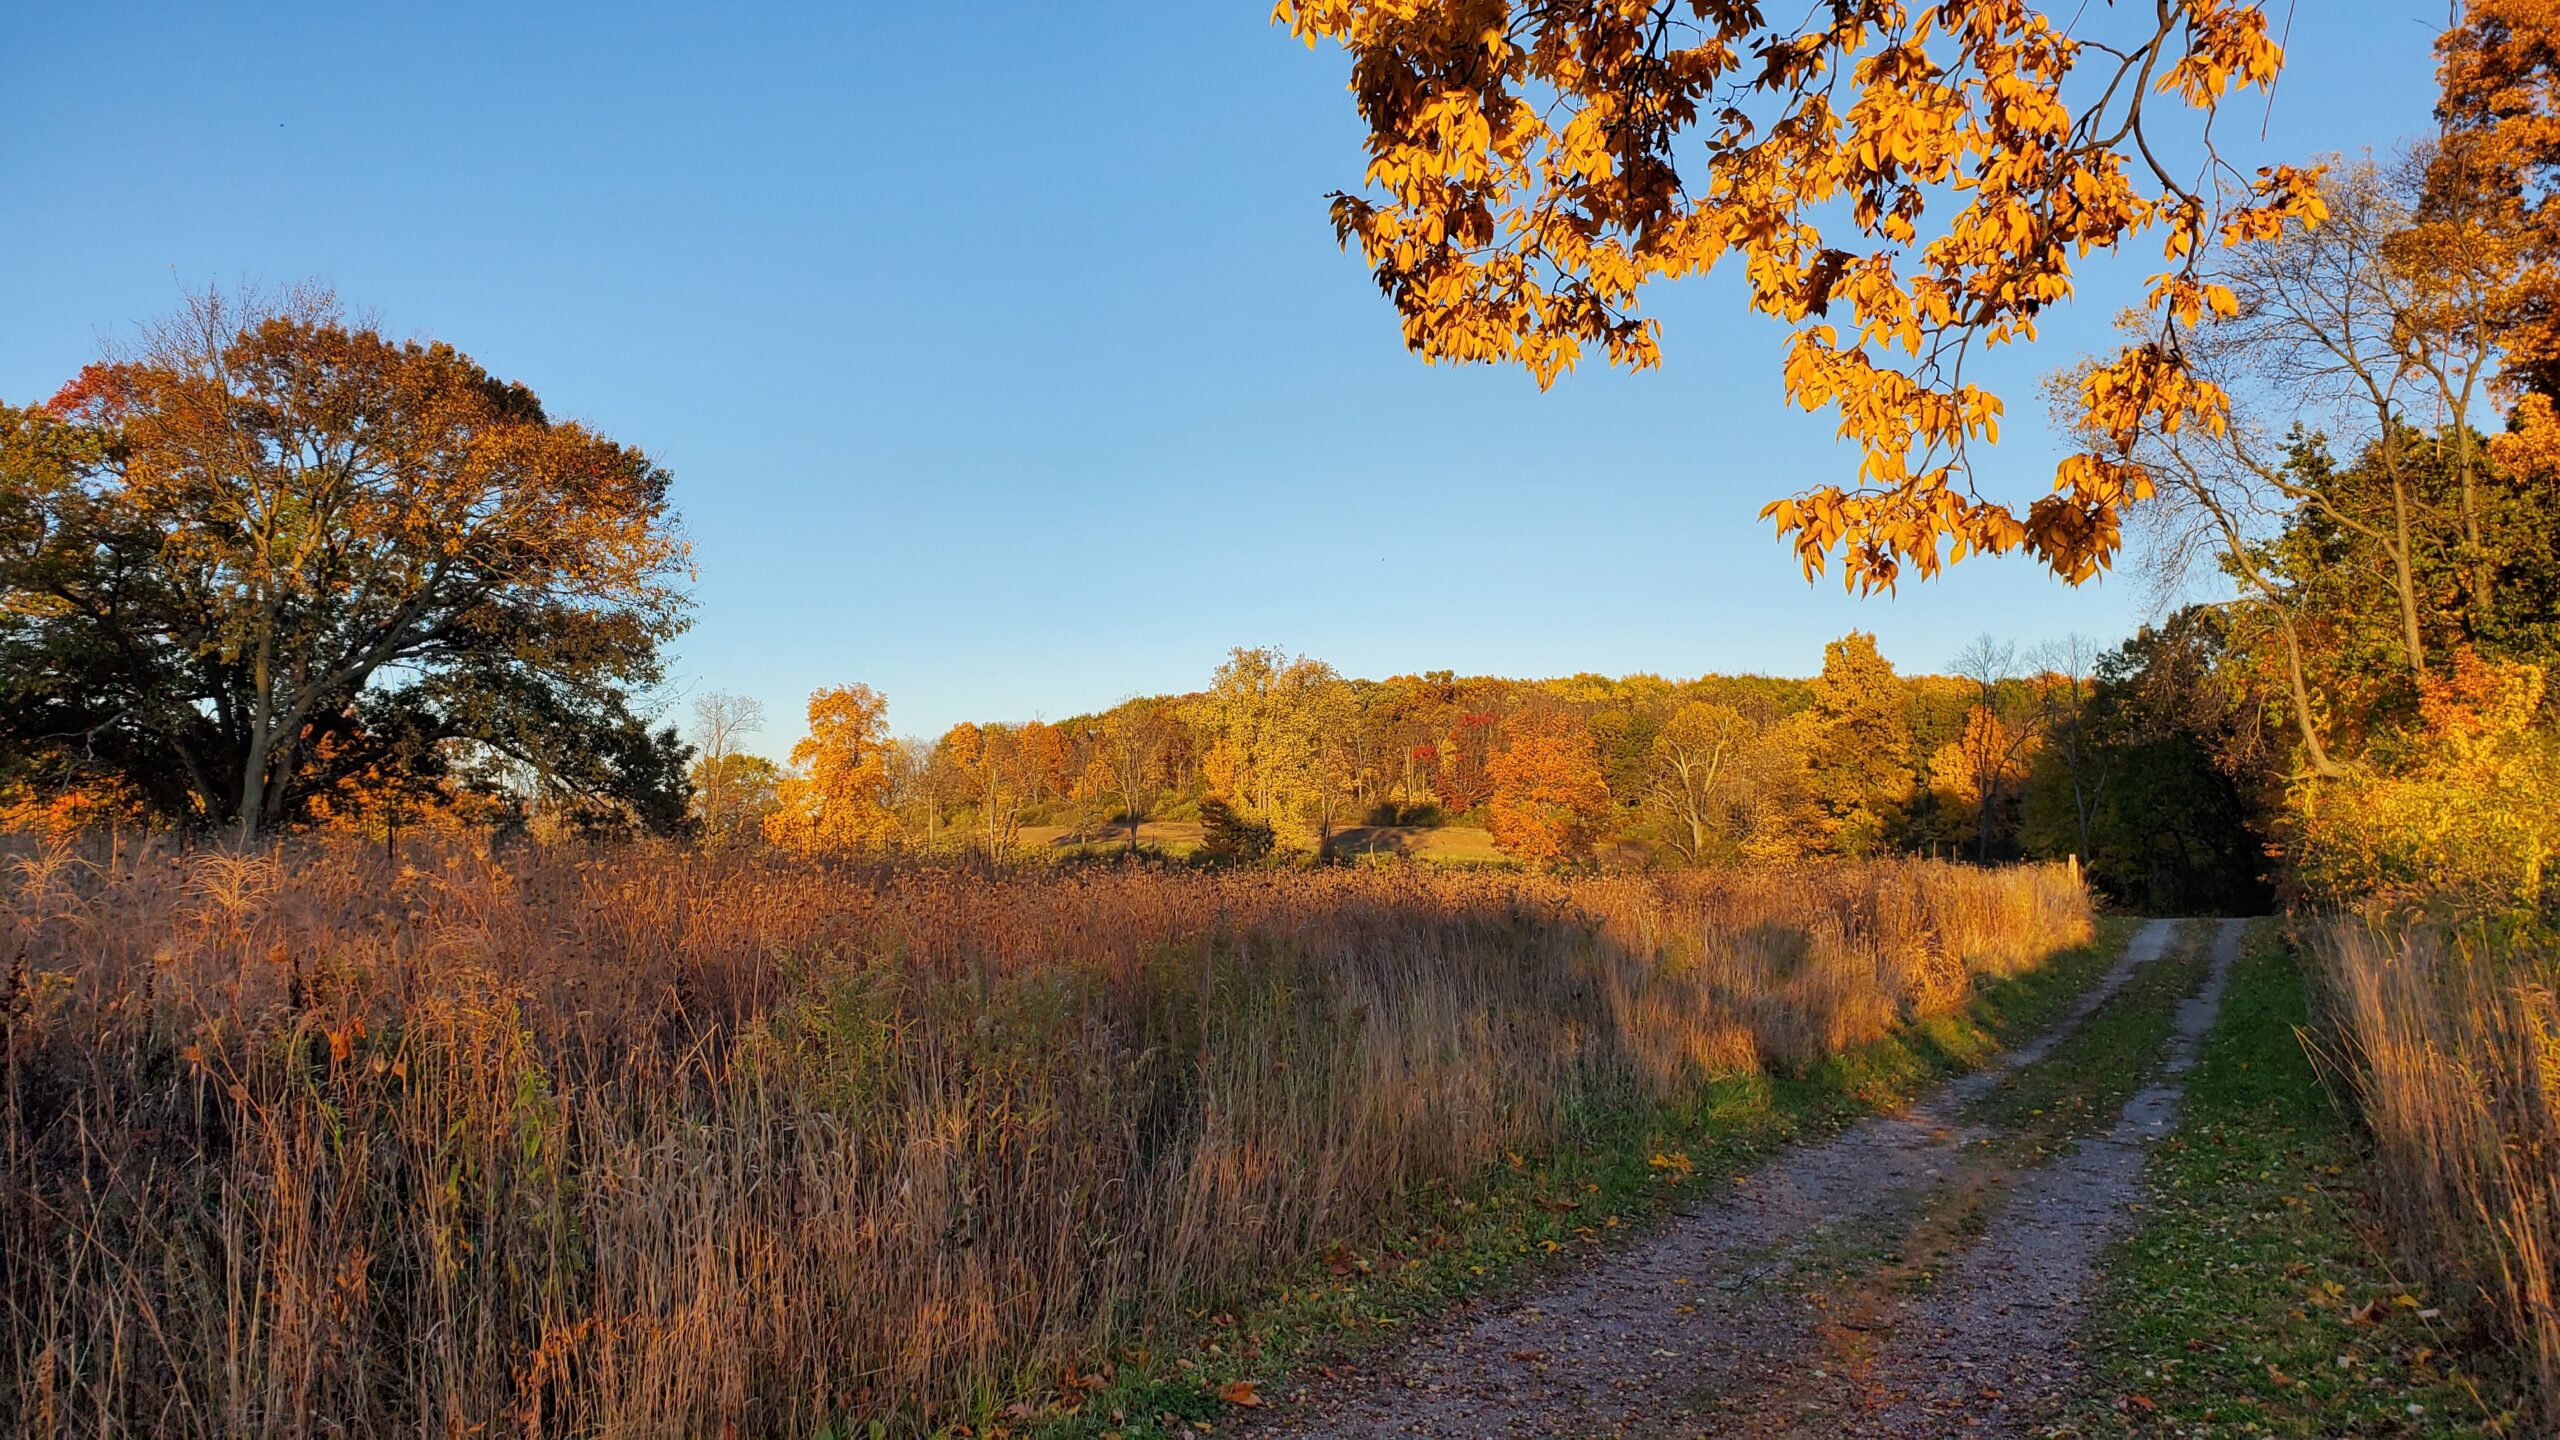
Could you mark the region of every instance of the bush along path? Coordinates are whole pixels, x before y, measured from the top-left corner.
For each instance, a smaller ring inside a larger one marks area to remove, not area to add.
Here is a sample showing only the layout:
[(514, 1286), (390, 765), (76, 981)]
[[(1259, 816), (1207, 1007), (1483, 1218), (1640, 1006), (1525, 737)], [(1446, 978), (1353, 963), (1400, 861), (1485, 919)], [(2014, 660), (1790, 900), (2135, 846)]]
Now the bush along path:
[(2098, 1258), (2135, 1218), (2145, 1149), (2175, 1125), (2183, 1076), (2213, 1021), (2242, 927), (2150, 922), (2067, 1016), (2033, 1041), (1896, 1114), (1873, 1116), (1735, 1179), (1728, 1192), (1554, 1285), (1449, 1323), (1355, 1376), (1329, 1375), (1276, 1394), (1255, 1436), (1931, 1436), (2041, 1433), (2084, 1377), (2076, 1338)]

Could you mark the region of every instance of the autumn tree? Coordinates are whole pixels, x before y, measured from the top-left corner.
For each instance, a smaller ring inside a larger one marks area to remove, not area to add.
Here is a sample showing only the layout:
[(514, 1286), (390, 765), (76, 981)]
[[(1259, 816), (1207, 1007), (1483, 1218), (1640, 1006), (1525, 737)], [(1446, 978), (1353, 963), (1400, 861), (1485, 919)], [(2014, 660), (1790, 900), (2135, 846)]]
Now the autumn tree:
[(704, 840), (717, 843), (765, 836), (767, 821), (775, 809), (783, 771), (771, 759), (748, 751), (733, 749), (715, 759), (708, 755), (697, 756), (689, 773), (695, 799), (694, 815)]
[(2497, 331), (2511, 377), (2528, 393), (2560, 396), (2560, 187), (2560, 15), (2544, 0), (2467, 0), (2438, 43), (2440, 133), (2424, 158), (2425, 184), (2419, 215), (2426, 232), (2413, 247), (2480, 276), (2478, 318)]
[[(2079, 854), (2097, 888), (2126, 905), (2152, 913), (2260, 913), (2272, 900), (2264, 879), (2273, 787), (2264, 776), (2270, 757), (2269, 727), (2282, 731), (2230, 643), (2233, 617), (2229, 607), (2196, 605), (2181, 609), (2093, 660), (2085, 702), (2036, 758), (2022, 803), (2022, 837), (2030, 853), (2051, 857)], [(2079, 747), (2085, 771), (2103, 780), (2076, 791), (2061, 758), (2065, 740)]]
[(938, 793), (946, 786), (976, 811), (980, 847), (990, 863), (1001, 862), (1018, 840), (1024, 809), (1044, 781), (1039, 751), (1027, 751), (1021, 742), (1021, 727), (960, 722), (938, 739), (928, 769)]
[(2096, 807), (2109, 782), (2111, 756), (2094, 744), (2086, 721), (2093, 694), (2098, 647), (2084, 635), (2075, 632), (2036, 649), (2034, 687), (2041, 731), (2062, 780), (2061, 792), (2067, 799), (2074, 843), (2068, 854), (2085, 859), (2091, 854)]
[(901, 842), (929, 848), (938, 839), (939, 817), (931, 769), (933, 745), (917, 737), (890, 738), (883, 750), (883, 767), (887, 781), (886, 804), (894, 819)]
[(1101, 768), (1101, 780), (1118, 800), (1129, 827), (1129, 846), (1133, 853), (1138, 845), (1139, 828), (1158, 789), (1157, 784), (1174, 720), (1162, 706), (1147, 700), (1132, 700), (1107, 713), (1100, 724), (1095, 761)]
[(83, 834), (142, 826), (148, 822), (149, 812), (139, 796), (112, 780), (40, 789), (23, 782), (0, 782), (0, 835), (31, 836), (48, 843), (67, 844)]
[(1456, 716), (1451, 726), (1432, 747), (1434, 766), (1430, 785), (1450, 816), (1467, 814), (1488, 799), (1493, 788), (1488, 764), (1495, 745), (1496, 717), (1486, 710), (1468, 710)]
[(1203, 768), (1211, 794), (1228, 800), (1247, 818), (1321, 845), (1328, 837), (1343, 781), (1327, 736), (1352, 724), (1354, 713), (1347, 684), (1328, 664), (1302, 656), (1291, 659), (1278, 649), (1238, 647), (1216, 673), (1208, 691), (1191, 699), (1183, 714), (1203, 741)]
[(1011, 751), (1017, 779), (1033, 801), (1043, 801), (1065, 794), (1072, 784), (1067, 737), (1056, 727), (1035, 719), (1014, 727), (1010, 733)]
[(2423, 687), (2420, 721), (2392, 737), (2386, 762), (2354, 784), (2313, 784), (2299, 793), (2295, 817), (2297, 872), (2316, 894), (2332, 898), (2388, 897), (2415, 902), (2454, 897), (2476, 914), (2541, 914), (2547, 875), (2560, 858), (2560, 748), (2543, 721), (2546, 670), (2536, 665), (2488, 662), (2466, 649)]
[(1742, 753), (1738, 839), (1739, 856), (1750, 863), (1788, 863), (1825, 852), (1834, 834), (1813, 787), (1811, 759), (1821, 734), (1820, 721), (1811, 710), (1780, 715), (1763, 726)]
[(766, 714), (761, 700), (717, 691), (695, 697), (692, 736), (697, 756), (693, 772), (694, 814), (705, 837), (730, 839), (746, 827), (761, 825), (761, 812), (752, 810), (732, 785), (733, 780), (755, 787), (761, 781), (761, 800), (770, 801), (772, 780), (770, 761), (759, 776), (739, 750), (745, 737), (763, 729)]
[(359, 706), (373, 711), (372, 723), (324, 725), (305, 738), (302, 785), (308, 787), (300, 806), (300, 817), (317, 829), (378, 839), (395, 858), (402, 830), (473, 825), (494, 818), (483, 797), (469, 795), (456, 786), (449, 753), (417, 728), (405, 725), (396, 708)]
[[(2305, 643), (2298, 609), (2278, 566), (2251, 547), (2265, 538), (2267, 517), (2300, 513), (2313, 524), (2340, 531), (2371, 552), (2393, 624), (2384, 634), (2396, 651), (2373, 657), (2381, 668), (2420, 680), (2429, 668), (2420, 580), (2421, 477), (2435, 434), (2444, 437), (2467, 514), (2476, 510), (2486, 451), (2476, 438), (2496, 348), (2488, 331), (2470, 321), (2482, 298), (2451, 293), (2465, 282), (2411, 247), (2422, 170), (2365, 163), (2340, 169), (2323, 180), (2331, 220), (2318, 229), (2243, 245), (2214, 269), (2233, 304), (2190, 340), (2194, 367), (2239, 402), (2230, 423), (2214, 429), (2140, 435), (2124, 452), (2161, 480), (2171, 525), (2241, 583), (2298, 657)], [(2311, 730), (2306, 707), (2304, 740), (2316, 768), (2328, 764), (2326, 738)], [(2329, 458), (2341, 446), (2359, 459), (2343, 470)]]
[(1879, 654), (1873, 634), (1857, 631), (1826, 645), (1824, 669), (1814, 683), (1813, 736), (1808, 757), (1809, 778), (1832, 851), (1854, 857), (1878, 853), (1887, 847), (1911, 792), (1910, 737), (1901, 686), (1890, 663)]
[(1354, 101), (1368, 133), (1364, 191), (1333, 196), (1332, 223), (1398, 309), (1407, 345), (1430, 360), (1518, 363), (1547, 385), (1591, 348), (1630, 368), (1657, 364), (1661, 337), (1638, 309), (1644, 288), (1737, 260), (1749, 306), (1793, 327), (1782, 382), (1795, 404), (1832, 411), (1863, 457), (1854, 485), (1823, 485), (1765, 510), (1812, 575), (1836, 556), (1852, 586), (1889, 586), (1906, 567), (1926, 577), (1951, 557), (2024, 548), (2074, 582), (2111, 563), (2125, 509), (2150, 491), (2142, 469), (2102, 445), (2065, 458), (2048, 494), (2019, 506), (1982, 493), (1968, 447), (1996, 439), (2002, 400), (1962, 378), (1972, 351), (2034, 338), (2042, 311), (2071, 297), (2078, 259), (2153, 234), (2168, 264), (2151, 282), (2147, 333), (2088, 371), (2079, 399), (2101, 435), (2219, 423), (2222, 395), (2185, 368), (2180, 334), (2227, 300), (2197, 273), (2213, 244), (2262, 238), (2322, 212), (2312, 172), (2277, 165), (2244, 182), (2217, 159), (2197, 177), (2160, 159), (2211, 140), (2211, 120), (2237, 90), (2271, 88), (2282, 59), (2256, 0), (2180, 0), (2070, 10), (2060, 23), (2024, 0), (1847, 0), (1811, 8), (1805, 29), (1717, 0), (1279, 0), (1274, 17), (1309, 45), (1330, 38), (1350, 52)]
[(1653, 744), (1661, 727), (1682, 702), (1670, 683), (1654, 675), (1633, 675), (1609, 682), (1605, 689), (1590, 694), (1584, 721), (1600, 754), (1613, 796), (1623, 808), (1642, 807), (1653, 788)]
[(1355, 801), (1363, 784), (1364, 750), (1360, 708), (1354, 686), (1326, 667), (1324, 676), (1312, 678), (1301, 698), (1308, 749), (1305, 759), (1308, 797), (1306, 803), (1316, 823), (1317, 851), (1320, 860), (1333, 859), (1333, 836), (1345, 806)]
[(394, 690), (405, 720), (432, 742), (464, 741), (494, 752), (556, 800), (614, 807), (643, 824), (674, 825), (683, 817), (683, 747), (645, 721), (637, 701), (659, 678), (658, 647), (684, 624), (687, 554), (667, 502), (668, 475), (640, 452), (547, 414), (530, 389), (497, 379), (447, 344), (388, 340), (317, 294), (269, 302), (206, 293), (31, 411), (0, 407), (0, 725), (14, 743), (113, 771), (171, 817), (226, 826), (245, 839), (296, 816), (320, 782), (309, 765), (317, 736), (351, 729), (366, 698)]
[(1692, 700), (1682, 705), (1653, 735), (1648, 803), (1664, 822), (1663, 833), (1674, 851), (1691, 864), (1702, 863), (1729, 841), (1734, 815), (1742, 799), (1748, 751), (1759, 736), (1759, 728), (1732, 707)]
[(1958, 655), (1953, 669), (1974, 691), (1962, 738), (1953, 749), (1958, 793), (1974, 810), (1978, 861), (1987, 864), (1993, 857), (1996, 837), (2003, 826), (2004, 802), (2013, 803), (2026, 775), (2031, 754), (2039, 737), (2032, 691), (2022, 684), (2015, 643), (1997, 639), (1986, 632), (1967, 645)]
[(1148, 700), (1133, 700), (1104, 716), (1096, 756), (1108, 773), (1108, 780), (1129, 822), (1129, 848), (1137, 852), (1137, 830), (1153, 801), (1176, 723), (1164, 707)]
[(2232, 311), (2190, 336), (2190, 364), (2233, 397), (2229, 423), (2217, 429), (2134, 436), (2125, 453), (2160, 481), (2155, 568), (2172, 577), (2200, 557), (2237, 586), (2244, 628), (2286, 703), (2302, 768), (2314, 776), (2346, 776), (2368, 736), (2407, 721), (2431, 672), (2458, 647), (2524, 656), (2560, 637), (2549, 619), (2560, 591), (2549, 535), (2559, 517), (2560, 427), (2540, 428), (2540, 399), (2525, 394), (2502, 435), (2493, 403), (2504, 388), (2522, 254), (2463, 208), (2498, 210), (2493, 197), (2460, 197), (2427, 146), (2402, 165), (2340, 165), (2323, 183), (2332, 218), (2317, 231), (2248, 243), (2218, 263), (2213, 273), (2235, 298)]
[(1455, 684), (1452, 672), (1438, 671), (1396, 681), (1397, 693), (1386, 707), (1385, 719), (1394, 768), (1392, 795), (1405, 807), (1416, 807), (1440, 800), (1432, 784), (1439, 765), (1444, 715), (1454, 704)]
[(1551, 721), (1527, 726), (1494, 755), (1487, 766), (1492, 786), (1487, 823), (1496, 844), (1507, 854), (1527, 865), (1548, 866), (1591, 859), (1595, 838), (1610, 809), (1610, 797), (1593, 743), (1579, 727)]
[(774, 808), (764, 819), (765, 835), (775, 845), (807, 853), (849, 851), (877, 847), (897, 836), (897, 819), (890, 807), (889, 740), (886, 722), (887, 700), (869, 687), (859, 684), (814, 692), (807, 709), (808, 734), (790, 752), (791, 771), (777, 783)]

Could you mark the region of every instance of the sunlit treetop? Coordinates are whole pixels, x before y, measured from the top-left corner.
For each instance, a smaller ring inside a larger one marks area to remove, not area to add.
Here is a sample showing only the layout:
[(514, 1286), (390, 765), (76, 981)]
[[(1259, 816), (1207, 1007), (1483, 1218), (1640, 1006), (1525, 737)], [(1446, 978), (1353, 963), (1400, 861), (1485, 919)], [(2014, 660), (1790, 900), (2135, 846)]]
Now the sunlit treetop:
[(2560, 4), (2552, 0), (2473, 0), (2438, 42), (2441, 134), (2429, 157), (2427, 195), (2408, 243), (2423, 250), (2436, 274), (2448, 270), (2448, 256), (2463, 263), (2453, 273), (2473, 292), (2485, 292), (2503, 353), (2502, 386), (2560, 393)]
[[(1752, 306), (1794, 327), (1782, 373), (1787, 395), (1809, 410), (1829, 408), (1864, 457), (1853, 484), (1818, 486), (1764, 509), (1813, 576), (1836, 555), (1850, 586), (1871, 590), (1977, 551), (2027, 550), (2076, 583), (2112, 562), (2123, 510), (2150, 489), (2127, 452), (2144, 429), (2220, 424), (2226, 398), (2183, 365), (2178, 330), (2233, 303), (2201, 270), (2212, 246), (2265, 238), (2322, 214), (2315, 172), (2278, 165), (2243, 177), (2215, 155), (2213, 117), (2242, 90), (2269, 90), (2283, 62), (2259, 4), (2225, 0), (2072, 3), (2057, 19), (2022, 0), (1811, 0), (1781, 9), (1739, 0), (1279, 0), (1273, 18), (1309, 44), (1331, 38), (1353, 54), (1351, 89), (1371, 135), (1363, 191), (1334, 195), (1332, 219), (1346, 246), (1355, 242), (1402, 316), (1406, 343), (1430, 360), (1521, 364), (1546, 386), (1592, 349), (1631, 369), (1659, 363), (1659, 328), (1638, 310), (1647, 283), (1702, 273), (1738, 255)], [(2075, 260), (2152, 232), (2166, 265), (2149, 283), (2152, 334), (2087, 370), (2080, 399), (2100, 443), (2059, 463), (2053, 492), (2018, 510), (1975, 489), (1967, 446), (1996, 441), (2002, 400), (1963, 377), (1971, 349), (2033, 338), (2039, 312), (2072, 296)]]

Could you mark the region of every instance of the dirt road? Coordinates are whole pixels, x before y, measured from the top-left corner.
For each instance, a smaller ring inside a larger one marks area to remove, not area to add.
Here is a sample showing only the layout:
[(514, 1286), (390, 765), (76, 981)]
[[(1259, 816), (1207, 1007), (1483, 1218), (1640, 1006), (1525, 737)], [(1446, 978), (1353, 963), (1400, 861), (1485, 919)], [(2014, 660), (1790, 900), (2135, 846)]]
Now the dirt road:
[(2130, 1225), (2146, 1146), (2175, 1127), (2184, 1074), (2215, 1017), (2242, 926), (2233, 920), (2214, 930), (2207, 983), (2181, 1006), (2158, 1078), (2127, 1102), (2110, 1130), (2084, 1139), (2048, 1164), (2017, 1167), (2001, 1157), (1998, 1129), (1966, 1118), (1968, 1105), (2046, 1054), (2178, 937), (2178, 921), (2152, 921), (2068, 1017), (2032, 1042), (1897, 1115), (1871, 1118), (1828, 1140), (1793, 1151), (1646, 1239), (1547, 1288), (1448, 1327), (1359, 1377), (1299, 1391), (1256, 1437), (1736, 1436), (1911, 1437), (2026, 1435), (2056, 1408), (2077, 1372), (2076, 1335), (2098, 1256)]

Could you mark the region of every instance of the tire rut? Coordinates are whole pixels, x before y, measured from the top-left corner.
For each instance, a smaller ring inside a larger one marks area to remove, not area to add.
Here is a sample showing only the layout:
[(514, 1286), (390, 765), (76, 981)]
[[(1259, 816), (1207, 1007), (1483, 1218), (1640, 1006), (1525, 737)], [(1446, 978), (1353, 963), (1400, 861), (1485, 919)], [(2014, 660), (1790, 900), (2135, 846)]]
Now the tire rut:
[[(1966, 1366), (1994, 1366), (1999, 1379), (1971, 1385), (1972, 1394), (2018, 1383), (1996, 1360), (2032, 1339), (2068, 1314), (2103, 1243), (2075, 1236), (2139, 1178), (2142, 1139), (2175, 1124), (2176, 1080), (2216, 1009), (2237, 922), (2217, 938), (2212, 980), (2180, 1013), (2168, 1077), (2132, 1101), (2116, 1128), (2003, 1195), (1963, 1153), (1990, 1132), (1962, 1122), (1963, 1107), (2047, 1052), (2170, 946), (2179, 922), (2151, 921), (2066, 1017), (1990, 1065), (1944, 1086), (1900, 1114), (1868, 1117), (1833, 1137), (1789, 1152), (1742, 1179), (1714, 1205), (1678, 1215), (1650, 1237), (1532, 1294), (1450, 1322), (1361, 1374), (1301, 1390), (1249, 1434), (1259, 1437), (1653, 1436), (1948, 1433), (1955, 1381), (1921, 1373), (1931, 1364), (1971, 1382)], [(1842, 1371), (1823, 1364), (1840, 1327), (1821, 1293), (1828, 1259), (1910, 1233), (1966, 1206), (1986, 1217), (1983, 1239), (1965, 1247), (1935, 1293), (1883, 1317), (1857, 1363)], [(1843, 1428), (1909, 1412), (1921, 1429)], [(1775, 1382), (1808, 1366), (1820, 1371), (1811, 1389)], [(1967, 1336), (1966, 1323), (1991, 1324), (1996, 1330)]]
[(2100, 1256), (2134, 1226), (2148, 1148), (2176, 1128), (2186, 1074), (2217, 1017), (2245, 922), (2230, 920), (2217, 927), (2206, 980), (2179, 1008), (2159, 1079), (2127, 1100), (2110, 1131), (2085, 1139), (2048, 1166), (2021, 1172), (1985, 1218), (1982, 1238), (1954, 1255), (1930, 1293), (1899, 1298), (1847, 1358), (1817, 1364), (1814, 1384), (1799, 1378), (1738, 1400), (1739, 1418), (1693, 1432), (1708, 1435), (1907, 1440), (1949, 1436), (2024, 1436), (2058, 1414), (2082, 1373), (2078, 1339)]

